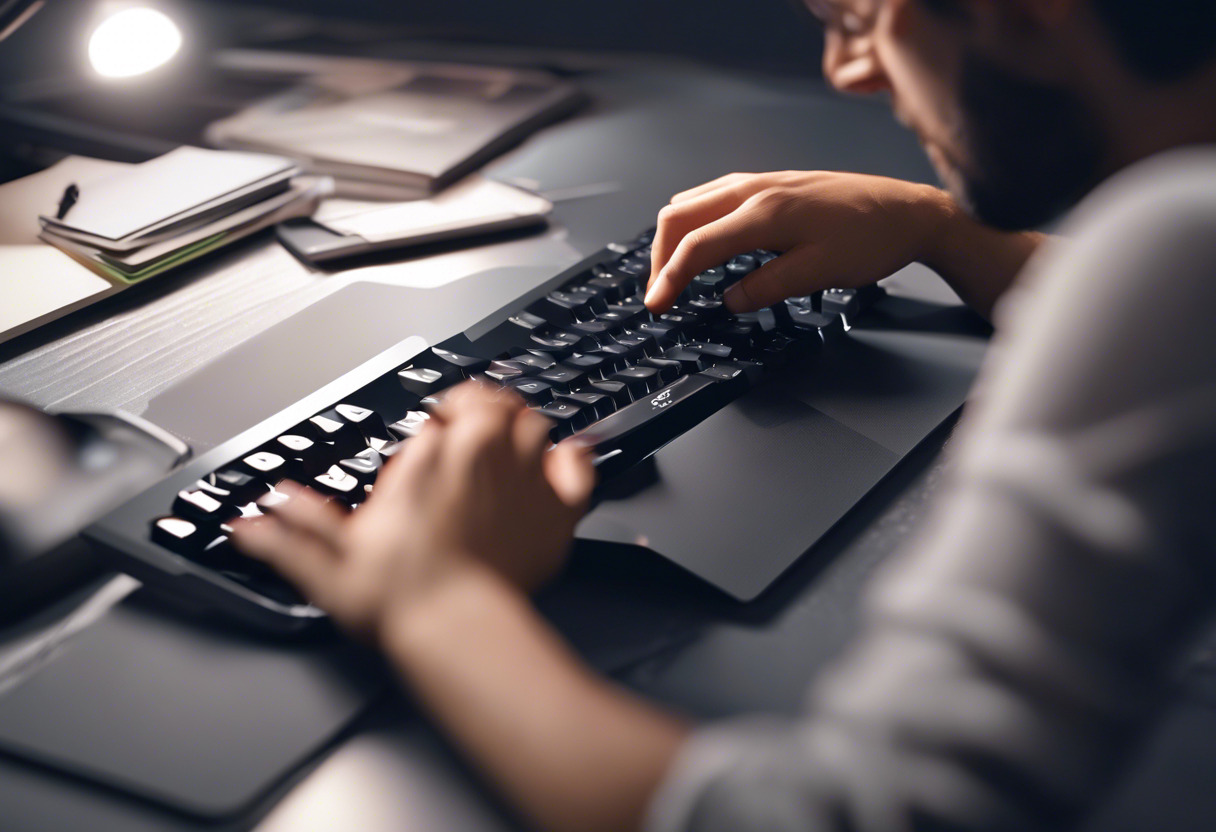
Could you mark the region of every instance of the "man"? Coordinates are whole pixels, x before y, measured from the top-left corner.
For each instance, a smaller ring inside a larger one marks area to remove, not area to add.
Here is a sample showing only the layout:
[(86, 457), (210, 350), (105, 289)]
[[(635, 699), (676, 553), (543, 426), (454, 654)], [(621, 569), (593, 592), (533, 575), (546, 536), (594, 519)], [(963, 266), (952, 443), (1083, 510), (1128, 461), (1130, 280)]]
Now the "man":
[[(1211, 475), (1216, 463), (1216, 8), (1209, 0), (817, 0), (809, 5), (827, 23), (826, 75), (844, 92), (888, 93), (899, 116), (920, 135), (950, 192), (877, 178), (815, 172), (731, 176), (677, 196), (660, 217), (647, 305), (661, 311), (696, 273), (746, 249), (786, 252), (735, 287), (727, 303), (738, 312), (825, 287), (870, 282), (915, 259), (929, 263), (982, 314), (996, 309), (997, 339), (954, 449), (952, 481), (926, 532), (867, 593), (864, 625), (850, 652), (817, 684), (802, 721), (693, 727), (620, 691), (582, 666), (532, 610), (524, 593), (558, 569), (593, 482), (584, 453), (567, 444), (545, 454), (544, 426), (517, 402), (475, 389), (459, 389), (383, 475), (369, 504), (350, 516), (298, 487), (276, 517), (238, 530), (240, 543), (279, 568), (348, 629), (382, 645), (421, 700), (492, 783), (539, 825), (553, 830), (1043, 830), (1071, 824), (1103, 793), (1150, 714), (1166, 664), (1210, 603), (1216, 542)], [(1061, 241), (1005, 229), (1032, 227), (1071, 207)]]

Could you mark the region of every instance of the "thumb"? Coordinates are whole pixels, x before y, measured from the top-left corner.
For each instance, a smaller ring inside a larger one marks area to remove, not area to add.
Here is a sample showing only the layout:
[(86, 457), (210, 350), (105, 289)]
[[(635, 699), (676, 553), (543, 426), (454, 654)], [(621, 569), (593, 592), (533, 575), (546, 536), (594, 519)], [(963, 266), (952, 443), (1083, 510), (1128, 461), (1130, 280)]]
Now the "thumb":
[(822, 248), (805, 246), (792, 250), (769, 262), (726, 290), (723, 299), (728, 310), (735, 314), (754, 311), (771, 306), (788, 298), (806, 295), (830, 286), (833, 278)]
[(551, 452), (545, 454), (545, 471), (546, 477), (557, 496), (567, 506), (580, 512), (585, 511), (595, 485), (596, 475), (588, 448), (574, 441), (560, 442)]

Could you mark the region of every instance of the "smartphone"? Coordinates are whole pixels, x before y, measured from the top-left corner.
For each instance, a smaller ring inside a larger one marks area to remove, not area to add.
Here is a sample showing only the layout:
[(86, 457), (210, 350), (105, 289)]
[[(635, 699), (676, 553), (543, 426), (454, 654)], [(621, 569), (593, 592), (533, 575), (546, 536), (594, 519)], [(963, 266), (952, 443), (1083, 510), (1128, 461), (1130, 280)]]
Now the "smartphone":
[(548, 200), (518, 188), (473, 175), (428, 198), (392, 203), (334, 199), (326, 199), (312, 218), (281, 223), (276, 230), (279, 240), (297, 256), (311, 263), (319, 263), (371, 253), (456, 240), (467, 237), (543, 224), (553, 207)]

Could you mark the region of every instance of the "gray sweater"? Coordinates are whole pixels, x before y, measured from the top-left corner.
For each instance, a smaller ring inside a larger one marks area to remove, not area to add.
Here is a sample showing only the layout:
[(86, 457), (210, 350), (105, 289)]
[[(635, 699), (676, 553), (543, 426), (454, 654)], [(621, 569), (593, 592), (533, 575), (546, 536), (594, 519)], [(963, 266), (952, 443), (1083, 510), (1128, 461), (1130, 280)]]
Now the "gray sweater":
[(950, 483), (920, 538), (889, 565), (865, 596), (862, 629), (846, 655), (814, 685), (799, 721), (752, 720), (703, 727), (686, 743), (649, 809), (652, 832), (901, 832), (905, 830), (1045, 830), (1071, 824), (1103, 793), (1156, 706), (1168, 664), (1212, 605), (1216, 544), (1216, 147), (1171, 151), (1113, 177), (1073, 212), (1059, 238), (1039, 251), (997, 310), (998, 335), (967, 409), (951, 465)]

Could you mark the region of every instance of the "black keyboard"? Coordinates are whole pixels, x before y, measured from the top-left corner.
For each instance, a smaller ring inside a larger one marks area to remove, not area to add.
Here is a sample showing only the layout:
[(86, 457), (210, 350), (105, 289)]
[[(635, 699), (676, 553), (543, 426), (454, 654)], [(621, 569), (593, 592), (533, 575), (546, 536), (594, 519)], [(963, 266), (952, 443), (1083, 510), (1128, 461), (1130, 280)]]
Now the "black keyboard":
[(594, 443), (600, 478), (609, 480), (640, 462), (786, 364), (816, 352), (880, 295), (882, 290), (834, 290), (793, 299), (756, 313), (730, 315), (722, 301), (723, 290), (778, 255), (765, 250), (743, 254), (696, 277), (670, 312), (656, 317), (641, 300), (649, 276), (651, 231), (628, 242), (614, 244), (544, 284), (476, 326), (420, 353), (402, 344), (197, 459), (89, 528), (85, 534), (115, 556), (118, 567), (150, 584), (268, 632), (292, 632), (324, 616), (270, 570), (238, 552), (228, 540), (231, 520), (256, 515), (282, 497), (274, 485), (289, 478), (355, 508), (373, 491), (378, 470), (418, 432), (429, 418), (428, 410), (450, 387), (469, 379), (511, 389), (551, 422), (554, 443), (576, 434)]

